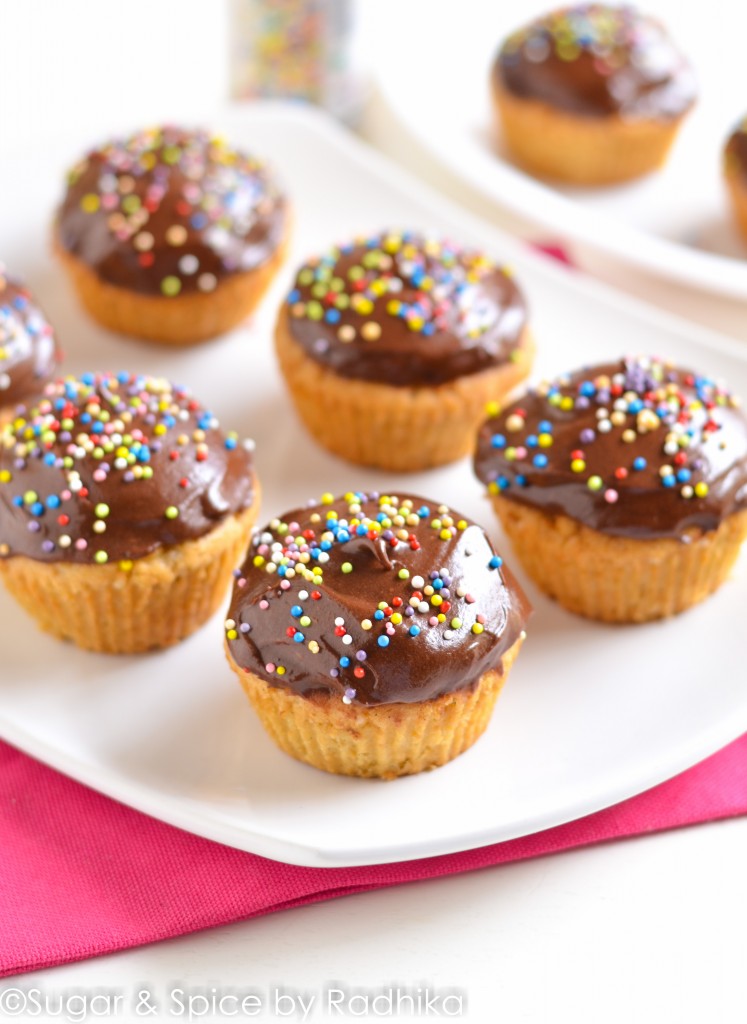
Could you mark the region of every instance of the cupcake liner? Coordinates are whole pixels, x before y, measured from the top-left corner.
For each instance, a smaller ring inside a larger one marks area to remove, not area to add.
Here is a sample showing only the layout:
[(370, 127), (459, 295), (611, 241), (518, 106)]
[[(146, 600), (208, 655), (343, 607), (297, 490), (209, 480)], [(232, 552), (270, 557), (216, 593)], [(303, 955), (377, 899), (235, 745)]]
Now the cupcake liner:
[(532, 174), (576, 184), (603, 185), (630, 180), (653, 171), (664, 163), (685, 115), (668, 120), (642, 119), (628, 120), (615, 115), (598, 118), (575, 116), (541, 102), (516, 97), (499, 85), (493, 85), (494, 101), (502, 135), (512, 156)]
[(368, 707), (354, 704), (346, 705), (338, 696), (319, 692), (305, 697), (269, 684), (259, 677), (238, 667), (226, 647), (227, 658), (265, 729), (280, 749), (296, 759), (333, 774), (390, 779), (438, 767), (457, 757), (475, 743), (487, 727), (497, 698), (522, 643), (519, 639), (503, 656), (500, 669), (484, 673), (475, 686), (419, 703), (400, 703)]
[(130, 570), (117, 564), (95, 565), (41, 562), (20, 555), (0, 560), (0, 577), (14, 597), (44, 631), (89, 650), (111, 653), (134, 653), (173, 645), (195, 631), (216, 611), (224, 599), (233, 571), (244, 556), (258, 508), (257, 496), (250, 509), (230, 517), (206, 535), (132, 561)]
[(733, 210), (739, 230), (743, 237), (747, 240), (747, 188), (741, 168), (736, 168), (732, 170), (727, 170), (725, 174), (725, 181), (732, 205)]
[(429, 387), (398, 387), (343, 377), (310, 357), (291, 335), (287, 310), (283, 309), (278, 320), (275, 338), (279, 362), (299, 415), (314, 438), (330, 452), (356, 464), (393, 471), (416, 471), (452, 462), (472, 452), (477, 428), (484, 418), (486, 405), (491, 401), (502, 401), (529, 373), (534, 352), (532, 337), (525, 329), (511, 362), (495, 368), (464, 376), (445, 384)]
[(726, 580), (747, 537), (747, 510), (729, 515), (713, 532), (693, 531), (685, 541), (669, 538), (640, 540), (604, 534), (564, 515), (551, 515), (500, 496), (492, 496), (495, 510), (523, 568), (541, 589), (568, 610), (586, 617), (607, 622), (643, 622), (675, 615), (709, 596)]
[(194, 344), (224, 333), (249, 316), (260, 302), (285, 259), (288, 241), (287, 236), (268, 261), (255, 269), (234, 274), (219, 282), (215, 290), (209, 293), (191, 293), (169, 298), (155, 295), (146, 295), (105, 282), (87, 265), (66, 250), (55, 240), (55, 252), (68, 274), (80, 301), (89, 314), (102, 325), (116, 332), (175, 346)]

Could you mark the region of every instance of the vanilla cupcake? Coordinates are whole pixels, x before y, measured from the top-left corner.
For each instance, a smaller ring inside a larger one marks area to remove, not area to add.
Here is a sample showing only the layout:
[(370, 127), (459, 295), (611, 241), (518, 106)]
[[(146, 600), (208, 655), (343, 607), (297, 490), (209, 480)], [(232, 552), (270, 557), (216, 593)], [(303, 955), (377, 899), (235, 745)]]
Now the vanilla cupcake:
[(532, 174), (577, 184), (602, 185), (629, 180), (652, 171), (664, 162), (681, 124), (696, 99), (696, 82), (691, 66), (672, 41), (662, 24), (630, 7), (593, 3), (558, 9), (534, 21), (510, 36), (502, 45), (491, 68), (491, 85), (500, 130), (511, 155)]
[(452, 242), (412, 233), (387, 233), (357, 240), (304, 263), (280, 312), (275, 333), (279, 361), (298, 413), (314, 438), (329, 451), (354, 463), (396, 471), (420, 470), (451, 462), (469, 453), (487, 400), (504, 398), (529, 372), (533, 351), (524, 298), (509, 272), (478, 251), (464, 249)]
[(282, 262), (289, 234), (288, 204), (269, 170), (259, 160), (204, 132), (168, 127), (139, 131), (125, 140), (115, 140), (87, 154), (69, 173), (67, 192), (55, 220), (55, 247), (84, 306), (97, 321), (114, 331), (176, 345), (198, 342), (231, 329), (254, 310)]
[(268, 733), (283, 751), (320, 769), (337, 774), (387, 778), (423, 771), (446, 763), (471, 746), (486, 728), (497, 696), (522, 643), (530, 605), (481, 528), (447, 507), (417, 497), (355, 493), (336, 499), (326, 494), (320, 502), (275, 519), (257, 535), (235, 582), (226, 627), (227, 658)]
[(155, 378), (123, 373), (68, 377), (49, 384), (40, 396), (19, 408), (14, 419), (0, 430), (0, 576), (10, 592), (45, 631), (94, 651), (133, 652), (171, 645), (193, 632), (217, 609), (246, 547), (257, 506), (257, 485), (249, 449), (232, 433), (224, 434), (213, 416), (184, 389)]
[(0, 423), (9, 418), (17, 404), (38, 392), (54, 373), (60, 358), (54, 331), (28, 289), (19, 281), (8, 275), (4, 266), (0, 263)]
[(637, 357), (583, 369), (534, 389), (485, 423), (479, 435), (475, 464), (478, 477), (487, 484), (497, 513), (522, 565), (542, 590), (575, 613), (610, 622), (638, 622), (675, 615), (711, 594), (726, 580), (747, 534), (747, 421), (730, 392), (712, 380), (657, 358)]

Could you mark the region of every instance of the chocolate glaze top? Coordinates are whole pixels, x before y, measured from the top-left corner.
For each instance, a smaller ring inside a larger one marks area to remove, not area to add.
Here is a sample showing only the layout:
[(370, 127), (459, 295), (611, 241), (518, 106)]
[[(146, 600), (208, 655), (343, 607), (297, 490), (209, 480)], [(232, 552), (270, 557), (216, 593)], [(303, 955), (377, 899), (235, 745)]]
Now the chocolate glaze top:
[(501, 668), (501, 658), (521, 636), (531, 608), (521, 590), (496, 553), (483, 530), (442, 505), (417, 497), (355, 493), (336, 499), (326, 494), (320, 502), (274, 520), (257, 535), (236, 581), (226, 624), (227, 645), (234, 662), (269, 683), (300, 695), (331, 694), (346, 702), (367, 705), (420, 702), (474, 685), (485, 671)]
[(17, 418), (0, 430), (0, 557), (23, 555), (38, 561), (102, 564), (117, 561), (124, 570), (131, 568), (131, 560), (207, 533), (227, 516), (249, 507), (253, 498), (251, 445), (241, 445), (235, 434), (221, 432), (217, 420), (184, 389), (155, 378), (121, 373), (67, 377), (47, 385), (42, 395), (21, 410)]
[(713, 530), (730, 514), (747, 506), (747, 422), (734, 396), (711, 380), (655, 358), (637, 357), (584, 369), (533, 390), (485, 423), (480, 431), (475, 462), (476, 473), (493, 494), (555, 514), (564, 514), (601, 532), (638, 538), (684, 537), (689, 529)]
[(53, 330), (26, 287), (6, 274), (4, 266), (0, 263), (0, 405), (12, 407), (23, 399), (39, 391), (45, 381), (53, 374), (60, 356)]
[(87, 154), (69, 173), (67, 193), (58, 212), (58, 238), (62, 247), (84, 262), (105, 282), (142, 293), (170, 297), (188, 293), (210, 293), (224, 277), (260, 266), (275, 252), (287, 230), (287, 204), (267, 168), (253, 157), (231, 148), (222, 140), (202, 131), (189, 131), (170, 126), (138, 132), (125, 140), (115, 140)]
[(288, 322), (291, 335), (310, 357), (345, 377), (402, 386), (436, 385), (506, 363), (518, 347), (526, 322), (525, 299), (508, 273), (481, 253), (465, 250), (450, 242), (413, 233), (386, 232), (372, 237), (357, 239), (301, 266), (287, 300)]
[(692, 68), (659, 22), (626, 5), (619, 7), (593, 3), (556, 10), (520, 29), (504, 42), (493, 64), (494, 79), (516, 97), (540, 101), (577, 115), (591, 117), (618, 115), (625, 117), (668, 120), (682, 116), (696, 102), (697, 86)]
[(724, 151), (724, 163), (726, 172), (740, 174), (747, 177), (747, 116), (737, 126), (728, 139)]

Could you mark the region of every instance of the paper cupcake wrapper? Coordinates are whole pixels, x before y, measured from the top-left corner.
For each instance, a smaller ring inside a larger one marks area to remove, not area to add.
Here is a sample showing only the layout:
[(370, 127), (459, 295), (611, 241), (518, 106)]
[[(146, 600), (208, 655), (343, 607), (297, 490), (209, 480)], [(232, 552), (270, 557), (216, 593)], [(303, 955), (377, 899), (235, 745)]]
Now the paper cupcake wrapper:
[(747, 182), (745, 182), (743, 171), (738, 167), (733, 169), (727, 169), (725, 176), (726, 185), (732, 204), (738, 227), (743, 237), (747, 240)]
[(738, 512), (726, 518), (715, 531), (693, 535), (686, 541), (668, 538), (640, 540), (604, 534), (563, 515), (553, 516), (500, 496), (492, 496), (495, 510), (523, 568), (541, 589), (568, 610), (589, 618), (609, 622), (641, 622), (672, 616), (705, 599), (726, 581), (747, 535), (747, 511)]
[(513, 157), (531, 173), (571, 183), (601, 185), (630, 180), (652, 171), (664, 163), (684, 116), (670, 120), (641, 119), (627, 120), (615, 115), (599, 118), (577, 117), (541, 102), (516, 97), (500, 86), (494, 86), (494, 101), (502, 135)]
[(496, 700), (521, 645), (520, 639), (504, 655), (501, 669), (486, 672), (473, 687), (414, 704), (399, 703), (369, 707), (353, 704), (345, 705), (339, 697), (324, 692), (304, 697), (271, 684), (238, 666), (227, 649), (228, 660), (266, 731), (281, 750), (298, 760), (333, 774), (389, 779), (430, 769), (443, 765), (468, 749), (484, 732), (490, 720)]
[(256, 496), (252, 508), (226, 520), (208, 534), (135, 560), (127, 571), (115, 564), (95, 565), (41, 562), (17, 555), (0, 561), (0, 577), (12, 595), (44, 631), (89, 650), (110, 653), (134, 653), (173, 645), (194, 632), (216, 611), (224, 599), (233, 571), (243, 561), (258, 505)]
[(494, 369), (464, 376), (446, 384), (430, 387), (397, 387), (342, 377), (310, 357), (290, 334), (287, 310), (282, 309), (276, 329), (276, 350), (282, 371), (300, 417), (317, 442), (334, 454), (356, 464), (394, 471), (416, 471), (450, 463), (472, 452), (478, 427), (484, 419), (487, 403), (501, 401), (529, 374), (534, 351), (531, 335), (525, 331), (512, 361)]
[(95, 320), (104, 326), (119, 333), (177, 346), (194, 344), (226, 332), (248, 317), (258, 305), (285, 259), (287, 238), (266, 262), (255, 269), (233, 274), (220, 281), (214, 291), (207, 293), (191, 293), (169, 298), (156, 295), (146, 295), (105, 282), (88, 266), (56, 242), (55, 251), (67, 273), (82, 305)]

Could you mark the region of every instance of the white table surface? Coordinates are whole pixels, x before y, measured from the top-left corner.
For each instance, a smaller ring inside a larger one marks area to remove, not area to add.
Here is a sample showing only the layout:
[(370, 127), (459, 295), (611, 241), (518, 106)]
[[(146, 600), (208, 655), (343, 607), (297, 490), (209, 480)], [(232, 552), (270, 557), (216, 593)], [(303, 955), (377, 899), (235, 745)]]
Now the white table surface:
[[(307, 1020), (380, 1019), (374, 1016), (345, 1017), (322, 1010), (325, 986), (365, 990), (372, 999), (381, 988), (452, 990), (464, 1000), (463, 1020), (511, 1024), (733, 1024), (744, 1019), (747, 820), (741, 819), (636, 839), (451, 878), (367, 894), (282, 913), (119, 954), (0, 981), (0, 989), (36, 987), (53, 998), (64, 990), (92, 994), (102, 987), (124, 998), (119, 1020), (133, 1020), (138, 991), (147, 987), (162, 1007), (157, 1019), (182, 1019), (170, 994), (175, 988), (254, 991), (266, 1002), (281, 987), (317, 997)], [(96, 0), (18, 0), (3, 5), (0, 27), (6, 43), (0, 63), (0, 97), (4, 98), (0, 139), (0, 188), (3, 153), (17, 151), (40, 133), (58, 137), (85, 124), (93, 139), (115, 127), (166, 118), (199, 120), (226, 97), (229, 22), (225, 3), (214, 0)], [(595, 261), (595, 273), (636, 294), (738, 336), (747, 334), (746, 308), (643, 278), (631, 270)], [(436, 168), (397, 129), (396, 120), (374, 99), (364, 126), (365, 134), (391, 155), (499, 225), (521, 232), (527, 228), (477, 199)], [(279, 1016), (270, 1008), (257, 1017), (203, 1017), (199, 1019), (301, 1020), (300, 1015)], [(375, 6), (377, 17), (397, 16), (392, 2)], [(44, 1020), (26, 1013), (15, 1020)]]

